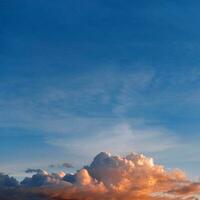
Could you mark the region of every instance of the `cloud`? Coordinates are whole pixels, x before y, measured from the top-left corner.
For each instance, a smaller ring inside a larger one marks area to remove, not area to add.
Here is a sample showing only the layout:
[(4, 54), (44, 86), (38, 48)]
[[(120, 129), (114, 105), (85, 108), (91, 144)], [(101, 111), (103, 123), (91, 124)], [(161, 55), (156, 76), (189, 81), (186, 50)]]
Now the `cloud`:
[(191, 194), (195, 192), (198, 192), (196, 193), (200, 194), (200, 183), (198, 182), (196, 183), (192, 183), (188, 185), (181, 187), (176, 188), (168, 192), (169, 193), (183, 195), (187, 194)]
[[(84, 155), (88, 155), (87, 162), (92, 154), (103, 150), (118, 154), (131, 151), (134, 147), (134, 151), (149, 153), (162, 151), (159, 156), (163, 156), (163, 150), (167, 152), (174, 147), (174, 142), (179, 146), (183, 144), (181, 151), (190, 152), (196, 150), (196, 156), (187, 156), (188, 159), (194, 158), (199, 162), (199, 151), (198, 144), (194, 144), (197, 140), (192, 137), (189, 144), (185, 134), (180, 134), (183, 132), (191, 132), (190, 128), (194, 128), (195, 122), (191, 118), (192, 114), (186, 115), (180, 118), (178, 115), (192, 110), (190, 109), (180, 109), (180, 105), (191, 95), (180, 95), (182, 89), (184, 94), (188, 92), (183, 83), (187, 84), (193, 81), (184, 79), (184, 73), (180, 76), (181, 72), (177, 74), (164, 77), (160, 74), (153, 70), (145, 70), (142, 65), (136, 69), (121, 72), (121, 71), (111, 69), (107, 71), (102, 70), (89, 74), (69, 77), (63, 74), (62, 78), (60, 77), (55, 77), (47, 82), (46, 81), (16, 80), (9, 83), (4, 83), (5, 91), (0, 94), (0, 104), (2, 108), (0, 112), (2, 119), (0, 123), (0, 128), (7, 128), (9, 133), (14, 130), (16, 134), (23, 132), (26, 134), (39, 134), (43, 141), (48, 143), (41, 147), (51, 144), (67, 148), (68, 152), (66, 154), (84, 158), (82, 159), (68, 159), (76, 166), (81, 166), (86, 159)], [(153, 128), (160, 125), (176, 132), (176, 136), (188, 142), (184, 145), (182, 141), (178, 143), (172, 138), (160, 132), (159, 136), (145, 128), (146, 124)], [(134, 120), (145, 120), (143, 129), (138, 132), (142, 134), (137, 134), (138, 129), (130, 127)], [(173, 149), (171, 164), (177, 165), (176, 161), (181, 162), (181, 153)], [(41, 163), (43, 161), (43, 154), (38, 154), (37, 158), (31, 158)], [(195, 71), (191, 74), (196, 81), (199, 73)], [(13, 88), (16, 84), (19, 85), (17, 92), (13, 93)], [(123, 136), (122, 133), (115, 134), (117, 128), (123, 130)], [(189, 119), (191, 123), (184, 123), (185, 116)], [(96, 135), (98, 135), (99, 144), (96, 144)], [(8, 163), (9, 156), (4, 156), (6, 162)], [(123, 144), (119, 140), (127, 140)], [(128, 134), (129, 128), (133, 134)], [(145, 136), (144, 139), (140, 139), (141, 135)], [(194, 90), (193, 93), (198, 94), (193, 86)], [(81, 136), (80, 142), (76, 139)], [(39, 166), (29, 165), (33, 168)], [(148, 135), (153, 135), (149, 140)], [(189, 163), (191, 168), (194, 163)], [(190, 79), (189, 76), (185, 76), (186, 79)], [(177, 89), (177, 81), (180, 82)], [(27, 152), (23, 153), (27, 158)], [(17, 160), (23, 161), (22, 157)], [(162, 143), (158, 141), (162, 138)], [(49, 147), (54, 150), (54, 146)], [(198, 131), (193, 129), (192, 132)]]
[(76, 175), (75, 174), (71, 174), (70, 173), (66, 174), (63, 178), (63, 180), (64, 180), (70, 183), (74, 184), (76, 181)]
[[(24, 199), (42, 199), (41, 196), (48, 199), (65, 200), (73, 199), (80, 200), (84, 200), (88, 199), (93, 200), (131, 200), (135, 199), (146, 200), (189, 200), (196, 198), (200, 193), (200, 182), (193, 182), (189, 180), (184, 172), (178, 169), (175, 169), (170, 171), (166, 170), (164, 166), (157, 164), (155, 164), (153, 158), (144, 156), (146, 155), (135, 153), (131, 153), (125, 156), (117, 156), (104, 152), (100, 152), (93, 160), (91, 164), (83, 167), (74, 174), (65, 174), (64, 172), (56, 173), (49, 173), (43, 170), (35, 170), (36, 174), (29, 178), (25, 178), (21, 183), (19, 187), (21, 192), (20, 194), (18, 189), (10, 191), (10, 193), (16, 192), (15, 197), (19, 194), (23, 196)], [(27, 193), (29, 193), (29, 198), (27, 198)], [(5, 190), (1, 193), (4, 194)], [(10, 199), (16, 199), (14, 198), (7, 198)]]
[(58, 164), (52, 164), (48, 167), (53, 168), (74, 168), (74, 167), (71, 163), (65, 162), (66, 163)]
[(29, 168), (28, 169), (24, 171), (27, 173), (34, 173), (43, 174), (47, 174), (47, 172), (43, 170), (39, 169), (35, 169)]
[(25, 190), (19, 187), (15, 187), (17, 188), (0, 188), (0, 199), (3, 200), (50, 200), (50, 198), (42, 194), (36, 193), (30, 190)]
[[(124, 153), (131, 152), (133, 148), (137, 151), (140, 152), (152, 153), (165, 151), (177, 146), (177, 140), (179, 139), (169, 132), (169, 131), (162, 128), (158, 128), (154, 129), (144, 125), (142, 122), (128, 121), (124, 121), (117, 124), (112, 124), (108, 125), (105, 129), (101, 127), (101, 130), (96, 130), (95, 135), (90, 135), (90, 137), (83, 138), (79, 140), (75, 137), (67, 138), (69, 137), (49, 137), (46, 142), (49, 144), (65, 148), (67, 152), (71, 152), (74, 156), (81, 157), (85, 157), (87, 156), (91, 158), (92, 154), (100, 152), (103, 148), (106, 151), (119, 154)], [(81, 146), (81, 151), (79, 150)], [(162, 143), (160, 142), (162, 139)], [(75, 162), (75, 160), (72, 161)]]
[(110, 154), (102, 152), (96, 156), (90, 166), (86, 167), (89, 173), (92, 177), (100, 182), (103, 182), (106, 187), (113, 190), (120, 191), (128, 191), (134, 188), (140, 192), (145, 189), (153, 189), (153, 187), (157, 185), (158, 181), (160, 186), (161, 182), (166, 182), (170, 183), (174, 181), (172, 180), (183, 182), (186, 180), (185, 174), (180, 171), (175, 171), (169, 172), (165, 171), (164, 167), (160, 165), (155, 165), (152, 158), (145, 157), (143, 154), (139, 154), (133, 153), (128, 155), (124, 157), (116, 156), (111, 156)]
[(73, 168), (74, 166), (70, 163), (65, 162), (65, 163), (62, 164), (63, 167), (68, 168)]
[(49, 173), (43, 170), (38, 170), (38, 172), (31, 177), (26, 177), (21, 183), (22, 186), (31, 187), (38, 187), (50, 185), (62, 185), (67, 183), (62, 180), (65, 175), (65, 173), (64, 172), (54, 173), (49, 174)]
[(0, 187), (15, 187), (19, 185), (18, 181), (13, 177), (11, 177), (2, 173), (0, 173)]
[[(66, 187), (52, 189), (47, 187), (43, 190), (40, 190), (41, 193), (56, 199), (100, 199), (109, 200), (107, 199), (120, 200), (138, 199), (145, 200), (159, 200), (163, 199), (167, 200), (171, 199), (172, 200), (191, 199), (200, 193), (199, 183), (194, 183), (188, 180), (184, 172), (178, 169), (170, 171), (168, 171), (161, 165), (155, 164), (152, 158), (144, 156), (143, 154), (132, 153), (124, 157), (118, 156), (112, 156), (110, 153), (102, 152), (97, 155), (89, 166), (86, 166), (73, 175), (67, 175), (63, 178), (68, 181), (70, 177), (74, 182)], [(68, 177), (68, 180), (65, 178)]]
[[(49, 132), (58, 133), (72, 133), (71, 128), (74, 128), (74, 123), (71, 123), (74, 117), (78, 118), (81, 114), (79, 112), (83, 113), (83, 118), (87, 121), (88, 116), (96, 117), (97, 118), (108, 115), (114, 117), (122, 112), (118, 111), (123, 109), (123, 113), (129, 110), (130, 104), (135, 104), (135, 100), (137, 96), (135, 93), (138, 93), (150, 85), (154, 76), (154, 72), (147, 70), (141, 70), (134, 70), (129, 73), (125, 72), (118, 72), (114, 70), (108, 70), (106, 74), (104, 70), (93, 72), (77, 77), (71, 76), (66, 74), (61, 77), (53, 77), (53, 79), (49, 78), (48, 84), (43, 80), (36, 82), (32, 80), (20, 80), (12, 81), (8, 83), (4, 83), (4, 88), (5, 92), (0, 93), (0, 104), (3, 109), (0, 111), (0, 115), (3, 120), (0, 124), (0, 127), (15, 128), (21, 128), (27, 130), (39, 130), (45, 133)], [(13, 94), (13, 87), (17, 84), (22, 87), (17, 88), (17, 92)], [(7, 114), (14, 110), (15, 111), (12, 116)], [(105, 105), (110, 107), (109, 109), (105, 109)], [(24, 104), (27, 104), (26, 108), (24, 108)], [(76, 129), (79, 128), (75, 125)], [(15, 100), (13, 103), (13, 97)], [(87, 107), (87, 112), (85, 111)], [(66, 121), (71, 121), (67, 123)]]

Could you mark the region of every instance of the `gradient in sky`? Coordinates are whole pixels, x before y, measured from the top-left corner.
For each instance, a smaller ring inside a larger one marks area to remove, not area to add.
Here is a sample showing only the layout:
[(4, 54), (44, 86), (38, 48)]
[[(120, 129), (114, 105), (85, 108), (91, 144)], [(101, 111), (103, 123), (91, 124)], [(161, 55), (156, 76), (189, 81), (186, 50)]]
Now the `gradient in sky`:
[(67, 170), (72, 171), (89, 162), (98, 152), (105, 151), (123, 155), (133, 151), (141, 152), (154, 157), (161, 163), (170, 168), (178, 167), (184, 169), (193, 179), (199, 176), (200, 160), (199, 136), (200, 124), (200, 32), (199, 27), (200, 11), (200, 2), (196, 0), (190, 1), (180, 0), (142, 0), (138, 1), (132, 0), (121, 1), (117, 0), (40, 0), (0, 0), (0, 170), (20, 178), (24, 177), (24, 170), (28, 168), (38, 168), (49, 169), (51, 164), (57, 165), (60, 171), (60, 163), (68, 162), (75, 167)]

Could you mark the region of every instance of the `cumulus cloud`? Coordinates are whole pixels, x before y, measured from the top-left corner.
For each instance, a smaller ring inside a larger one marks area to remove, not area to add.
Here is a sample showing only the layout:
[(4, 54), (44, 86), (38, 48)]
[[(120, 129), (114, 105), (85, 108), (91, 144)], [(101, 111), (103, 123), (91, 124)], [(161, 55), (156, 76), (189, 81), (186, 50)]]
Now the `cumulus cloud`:
[(199, 194), (199, 187), (197, 187), (197, 183), (194, 183), (188, 180), (184, 172), (178, 169), (170, 171), (167, 171), (162, 165), (154, 164), (153, 159), (140, 154), (132, 153), (126, 156), (113, 156), (108, 153), (102, 152), (97, 155), (89, 166), (86, 166), (78, 171), (74, 174), (66, 174), (62, 179), (72, 184), (62, 188), (56, 188), (52, 190), (52, 188), (47, 188), (41, 192), (55, 199), (105, 199), (121, 200), (134, 199), (146, 199), (150, 200), (169, 199), (181, 199), (192, 198)]
[(64, 181), (63, 180), (63, 176), (64, 178), (65, 174), (64, 172), (55, 173), (51, 173), (51, 174), (43, 170), (38, 170), (38, 172), (31, 177), (26, 177), (21, 183), (22, 186), (31, 187), (37, 187), (53, 185), (59, 185), (68, 184)]
[(2, 173), (0, 173), (0, 187), (14, 187), (18, 186), (19, 183), (18, 182), (14, 177), (11, 177)]
[(65, 174), (64, 172), (56, 173), (49, 173), (39, 169), (31, 178), (25, 178), (21, 183), (21, 187), (26, 188), (25, 191), (30, 190), (36, 194), (44, 195), (47, 199), (67, 200), (71, 199), (92, 200), (133, 200), (137, 199), (144, 200), (184, 200), (195, 199), (200, 193), (200, 183), (191, 181), (188, 179), (183, 171), (177, 169), (169, 171), (165, 169), (165, 167), (161, 165), (155, 164), (153, 159), (142, 154), (132, 153), (126, 156), (114, 156), (105, 152), (100, 152), (94, 159), (91, 164), (82, 168), (73, 174)]

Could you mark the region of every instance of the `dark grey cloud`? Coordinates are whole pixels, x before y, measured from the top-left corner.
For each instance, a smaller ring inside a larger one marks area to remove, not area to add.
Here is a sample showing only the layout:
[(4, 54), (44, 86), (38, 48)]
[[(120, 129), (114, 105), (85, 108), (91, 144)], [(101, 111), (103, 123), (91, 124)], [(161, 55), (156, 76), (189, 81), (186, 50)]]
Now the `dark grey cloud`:
[(22, 186), (29, 187), (38, 187), (50, 185), (62, 185), (66, 183), (63, 180), (63, 176), (66, 174), (60, 173), (54, 173), (50, 174), (45, 171), (41, 170), (42, 172), (41, 174), (39, 170), (39, 173), (35, 174), (31, 177), (26, 177), (21, 183)]
[(62, 164), (63, 167), (68, 168), (74, 168), (74, 166), (70, 163), (65, 162), (65, 163)]
[(2, 173), (0, 173), (0, 187), (15, 187), (19, 185), (19, 182), (13, 177), (11, 177)]
[(54, 200), (49, 197), (45, 196), (45, 195), (33, 192), (30, 190), (25, 190), (21, 188), (18, 187), (14, 188), (1, 188), (0, 186), (0, 200)]
[(52, 164), (48, 167), (53, 168), (74, 168), (74, 167), (71, 163), (65, 162), (61, 164)]
[(76, 175), (74, 174), (66, 174), (63, 178), (64, 181), (74, 184), (76, 181)]
[(40, 174), (44, 172), (43, 170), (39, 169), (37, 169), (29, 168), (24, 171), (27, 173), (39, 173)]

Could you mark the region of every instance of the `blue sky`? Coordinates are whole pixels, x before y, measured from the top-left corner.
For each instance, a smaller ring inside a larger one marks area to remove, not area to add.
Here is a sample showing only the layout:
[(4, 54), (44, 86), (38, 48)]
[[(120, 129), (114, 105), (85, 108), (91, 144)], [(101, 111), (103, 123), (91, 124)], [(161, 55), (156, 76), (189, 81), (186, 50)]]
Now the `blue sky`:
[(24, 170), (29, 167), (47, 169), (50, 164), (69, 162), (73, 164), (76, 169), (89, 162), (92, 157), (100, 151), (108, 151), (121, 154), (133, 151), (139, 151), (151, 156), (168, 167), (178, 167), (186, 170), (191, 177), (199, 177), (200, 157), (199, 143), (200, 117), (200, 66), (199, 1), (169, 1), (165, 0), (157, 1), (143, 0), (139, 1), (97, 0), (64, 0), (56, 1), (50, 0), (36, 1), (26, 0), (11, 1), (2, 0), (0, 4), (0, 159), (0, 170), (20, 177), (24, 175)]

